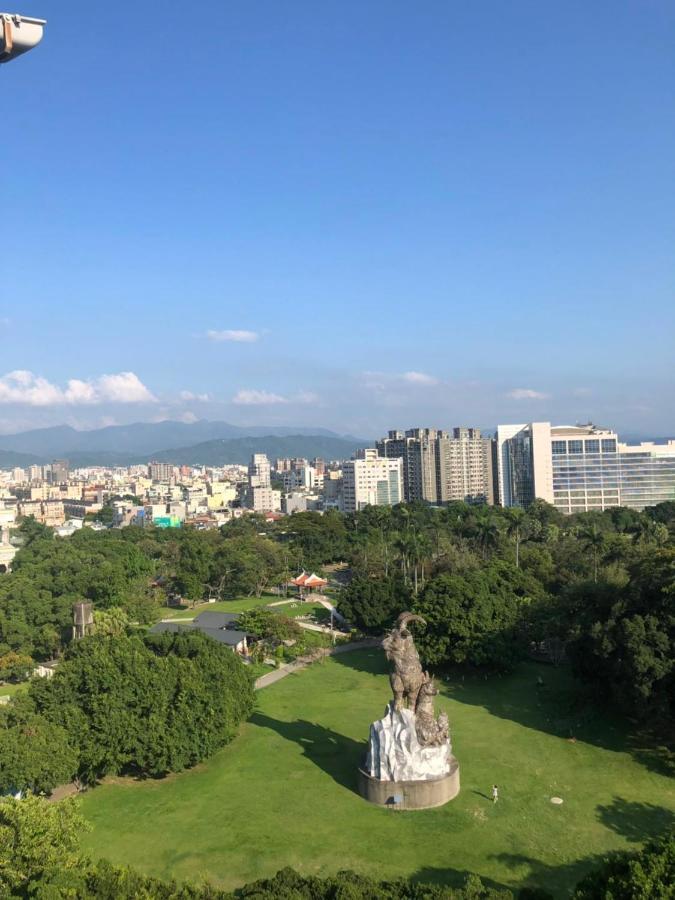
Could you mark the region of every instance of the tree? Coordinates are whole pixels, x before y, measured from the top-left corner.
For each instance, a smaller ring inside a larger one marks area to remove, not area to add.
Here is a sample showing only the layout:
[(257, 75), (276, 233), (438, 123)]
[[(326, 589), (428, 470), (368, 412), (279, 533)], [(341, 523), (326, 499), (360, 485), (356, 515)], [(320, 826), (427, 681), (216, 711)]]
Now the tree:
[(496, 521), (487, 516), (482, 516), (476, 523), (473, 530), (476, 542), (482, 553), (483, 560), (487, 560), (489, 554), (497, 548), (499, 541), (500, 530)]
[(625, 709), (662, 727), (675, 718), (675, 549), (657, 550), (651, 549), (630, 566), (629, 582), (621, 589), (605, 581), (588, 586), (580, 585), (569, 589), (566, 595), (575, 601), (568, 612), (570, 638), (567, 650), (577, 673), (586, 680), (600, 687)]
[(420, 634), (418, 642), (425, 664), (444, 668), (457, 663), (509, 669), (518, 655), (522, 641), (518, 627), (531, 603), (542, 598), (543, 592), (540, 585), (532, 578), (511, 564), (500, 560), (493, 560), (490, 564), (478, 570), (466, 572), (462, 575), (439, 575), (430, 581), (413, 606), (414, 611), (425, 617), (428, 626)]
[(202, 599), (208, 582), (211, 559), (210, 548), (199, 533), (188, 528), (182, 536), (174, 582), (176, 590), (183, 596), (194, 601)]
[(445, 885), (414, 882), (402, 879), (391, 881), (377, 881), (367, 876), (350, 871), (341, 871), (325, 878), (302, 875), (290, 868), (284, 868), (273, 877), (246, 885), (238, 891), (238, 896), (252, 900), (333, 900), (338, 897), (344, 900), (514, 900), (511, 890), (486, 888), (476, 874), (468, 875), (463, 888), (449, 888)]
[(258, 608), (243, 612), (237, 619), (237, 627), (242, 630), (275, 644), (285, 640), (299, 640), (302, 636), (302, 629), (294, 619), (281, 615), (269, 610)]
[(7, 799), (0, 800), (0, 892), (4, 896), (27, 896), (33, 893), (31, 887), (47, 881), (58, 873), (75, 869), (80, 864), (77, 854), (79, 834), (88, 826), (79, 814), (74, 800), (65, 800), (57, 804), (29, 795), (21, 800)]
[(77, 770), (77, 754), (70, 742), (64, 728), (50, 723), (44, 717), (33, 714), (17, 714), (8, 708), (0, 720), (0, 794), (31, 791), (35, 793), (48, 793), (55, 787), (71, 780)]
[(517, 507), (507, 509), (507, 534), (514, 539), (515, 545), (515, 551), (516, 555), (515, 560), (516, 567), (520, 568), (520, 544), (524, 522), (526, 518), (526, 514), (524, 510)]
[(94, 632), (101, 635), (120, 636), (126, 633), (130, 623), (127, 615), (123, 609), (119, 607), (112, 607), (106, 610), (94, 610)]
[(401, 576), (395, 575), (388, 578), (371, 578), (359, 572), (339, 595), (338, 608), (348, 621), (366, 631), (380, 631), (411, 603), (410, 593)]
[(52, 679), (34, 681), (29, 691), (39, 713), (53, 723), (62, 726), (79, 754), (79, 776), (88, 783), (108, 773), (135, 772), (158, 776), (192, 766), (214, 752), (234, 737), (240, 722), (249, 716), (253, 706), (252, 678), (248, 670), (229, 648), (197, 632), (150, 635), (144, 641), (137, 637), (92, 635), (71, 645)]
[(675, 832), (671, 831), (660, 838), (649, 842), (640, 851), (619, 853), (609, 858), (597, 869), (591, 872), (578, 883), (573, 894), (574, 900), (667, 900), (675, 895)]
[(600, 529), (596, 523), (584, 525), (579, 531), (579, 539), (584, 549), (591, 554), (593, 565), (593, 579), (597, 584), (598, 576), (599, 561), (606, 544), (606, 539), (605, 535)]
[(0, 657), (0, 681), (18, 682), (26, 679), (34, 667), (34, 661), (30, 656), (11, 651)]

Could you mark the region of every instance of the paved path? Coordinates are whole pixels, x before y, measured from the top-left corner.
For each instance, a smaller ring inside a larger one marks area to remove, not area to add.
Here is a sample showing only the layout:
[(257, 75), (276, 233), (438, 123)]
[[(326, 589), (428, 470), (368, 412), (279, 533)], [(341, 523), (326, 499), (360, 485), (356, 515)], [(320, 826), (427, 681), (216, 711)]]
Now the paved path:
[(368, 639), (363, 641), (355, 641), (329, 648), (322, 648), (310, 656), (301, 657), (266, 674), (259, 677), (255, 683), (255, 689), (259, 690), (277, 682), (286, 676), (302, 669), (323, 657), (330, 656), (361, 649), (368, 649), (379, 647), (382, 639)]

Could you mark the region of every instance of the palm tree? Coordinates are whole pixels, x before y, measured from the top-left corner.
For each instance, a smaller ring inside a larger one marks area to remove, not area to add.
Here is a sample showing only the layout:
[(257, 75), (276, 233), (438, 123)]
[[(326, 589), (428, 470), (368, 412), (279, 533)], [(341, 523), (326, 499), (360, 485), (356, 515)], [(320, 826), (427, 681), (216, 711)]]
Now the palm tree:
[(652, 543), (660, 546), (666, 543), (668, 539), (668, 530), (666, 526), (653, 520), (642, 517), (631, 529), (636, 543), (640, 542), (646, 544)]
[(407, 538), (409, 561), (413, 568), (413, 590), (416, 597), (420, 586), (424, 586), (424, 569), (425, 560), (429, 558), (431, 554), (431, 543), (427, 535), (418, 531), (413, 528)]
[(489, 551), (494, 550), (498, 546), (500, 531), (496, 522), (490, 516), (482, 516), (475, 524), (473, 529), (475, 538), (478, 545), (481, 549), (484, 561), (487, 560)]
[(606, 540), (605, 535), (601, 530), (596, 523), (583, 526), (578, 532), (578, 536), (586, 551), (590, 551), (592, 555), (593, 563), (594, 582), (597, 584), (600, 556), (605, 546)]
[(515, 543), (516, 559), (516, 567), (519, 568), (519, 552), (523, 526), (526, 515), (525, 511), (521, 508), (517, 507), (512, 507), (507, 510), (507, 534), (514, 539)]

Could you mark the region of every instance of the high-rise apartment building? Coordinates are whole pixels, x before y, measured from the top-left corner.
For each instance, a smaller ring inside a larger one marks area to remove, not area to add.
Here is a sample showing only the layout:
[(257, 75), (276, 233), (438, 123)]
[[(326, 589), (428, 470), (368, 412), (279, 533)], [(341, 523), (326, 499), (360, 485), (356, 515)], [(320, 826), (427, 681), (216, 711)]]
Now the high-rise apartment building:
[(454, 428), (452, 437), (446, 436), (437, 438), (437, 486), (438, 502), (443, 503), (462, 501), (469, 503), (494, 503), (493, 464), (493, 439), (483, 437), (479, 429), (461, 427)]
[(402, 462), (404, 497), (407, 502), (419, 502), (438, 503), (437, 453), (436, 443), (438, 438), (449, 437), (448, 432), (427, 428), (415, 428), (404, 431), (389, 431), (387, 437), (376, 442), (376, 448), (380, 456), (389, 459), (400, 458)]
[(271, 467), (266, 454), (253, 454), (248, 469), (248, 480), (247, 505), (250, 510), (262, 513), (279, 511), (281, 506), (281, 491), (273, 490), (271, 484)]
[(402, 460), (405, 498), (407, 502), (425, 502), (435, 504), (456, 501), (494, 503), (492, 440), (482, 436), (479, 429), (469, 428), (454, 428), (452, 435), (447, 431), (428, 428), (415, 428), (404, 432), (390, 431), (387, 437), (375, 443), (380, 456), (387, 458), (398, 458)]
[(49, 482), (56, 485), (64, 483), (68, 481), (69, 473), (69, 462), (66, 460), (60, 459), (62, 460), (54, 460), (48, 468), (49, 476)]
[(621, 443), (614, 431), (589, 425), (579, 426), (554, 426), (544, 423), (498, 426), (497, 457), (500, 504), (507, 506), (527, 506), (537, 497), (554, 505), (565, 514), (623, 506), (639, 509), (667, 500), (675, 500), (675, 440), (664, 444), (645, 443), (633, 446)]
[(174, 468), (172, 464), (154, 461), (153, 461), (148, 464), (148, 476), (152, 481), (161, 482), (170, 482), (174, 476)]
[(248, 468), (249, 487), (270, 487), (271, 483), (271, 467), (268, 458), (265, 454), (260, 453), (252, 455)]
[(360, 450), (355, 458), (343, 464), (342, 499), (342, 510), (347, 513), (355, 512), (369, 505), (380, 506), (397, 504), (403, 500), (403, 487), (402, 460), (398, 458), (385, 458), (379, 455), (377, 449)]

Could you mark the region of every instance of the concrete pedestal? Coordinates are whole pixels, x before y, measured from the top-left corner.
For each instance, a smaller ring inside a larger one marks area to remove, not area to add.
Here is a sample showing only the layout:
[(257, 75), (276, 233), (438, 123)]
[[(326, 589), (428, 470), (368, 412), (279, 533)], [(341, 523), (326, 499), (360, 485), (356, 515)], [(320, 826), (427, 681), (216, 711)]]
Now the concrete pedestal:
[(460, 791), (459, 763), (453, 755), (450, 760), (450, 770), (448, 774), (440, 777), (416, 781), (393, 782), (376, 779), (360, 768), (358, 774), (359, 793), (370, 803), (399, 810), (426, 809), (441, 806), (455, 798)]

